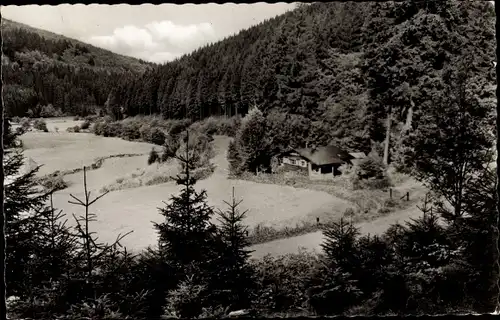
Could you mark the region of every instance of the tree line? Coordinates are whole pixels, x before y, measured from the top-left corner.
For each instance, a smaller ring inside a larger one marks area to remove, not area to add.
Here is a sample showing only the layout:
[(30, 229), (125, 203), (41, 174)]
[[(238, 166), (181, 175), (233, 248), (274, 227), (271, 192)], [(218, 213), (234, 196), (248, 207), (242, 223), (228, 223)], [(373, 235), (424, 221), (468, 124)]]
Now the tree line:
[(41, 110), (50, 104), (52, 111), (49, 116), (74, 115), (86, 115), (95, 113), (96, 109), (102, 108), (112, 87), (113, 80), (122, 77), (131, 77), (142, 72), (153, 64), (122, 56), (65, 37), (49, 33), (40, 35), (37, 29), (26, 26), (7, 20), (2, 20), (2, 63), (3, 97), (7, 116), (29, 116), (33, 117), (46, 116)]
[(244, 115), (256, 104), (265, 116), (273, 112), (306, 118), (311, 133), (308, 138), (320, 144), (335, 142), (345, 147), (362, 151), (371, 149), (374, 143), (382, 143), (389, 138), (390, 151), (395, 152), (406, 129), (424, 119), (431, 106), (433, 91), (443, 92), (442, 83), (445, 69), (454, 69), (458, 62), (467, 58), (484, 91), (492, 95), (495, 81), (493, 63), (495, 59), (494, 44), (494, 11), (489, 2), (427, 0), (423, 1), (395, 2), (362, 4), (353, 2), (323, 3), (303, 5), (292, 11), (268, 20), (221, 41), (201, 48), (174, 61), (149, 70), (140, 77), (125, 79), (110, 94), (107, 106), (108, 113), (119, 119), (124, 116), (161, 113), (165, 118), (188, 118), (194, 121), (211, 116), (225, 116)]
[(143, 64), (100, 49), (63, 39), (56, 40), (41, 36), (29, 29), (10, 27), (4, 32), (4, 62), (8, 67), (3, 68), (5, 106), (10, 116), (40, 115), (47, 104), (63, 113), (84, 115), (101, 110), (119, 120), (126, 116), (160, 114), (165, 118), (199, 120), (211, 116), (226, 116), (245, 115), (255, 104), (266, 115), (272, 112), (307, 118), (310, 135), (306, 138), (320, 144), (335, 143), (347, 149), (366, 151), (388, 139), (385, 157), (390, 162), (389, 154), (396, 154), (408, 129), (425, 117), (432, 103), (432, 92), (442, 92), (443, 70), (452, 68), (467, 57), (482, 87), (491, 94), (495, 81), (492, 63), (495, 59), (494, 46), (494, 7), (488, 2), (427, 0), (362, 4), (353, 2), (321, 3), (299, 6), (294, 10), (270, 19), (216, 43), (207, 45), (164, 65)]

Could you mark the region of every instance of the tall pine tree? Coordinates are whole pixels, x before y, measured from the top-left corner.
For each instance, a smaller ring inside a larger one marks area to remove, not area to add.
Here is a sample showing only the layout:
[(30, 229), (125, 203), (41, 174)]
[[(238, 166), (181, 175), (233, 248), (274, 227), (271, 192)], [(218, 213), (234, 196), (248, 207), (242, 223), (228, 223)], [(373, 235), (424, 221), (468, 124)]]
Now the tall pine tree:
[(183, 277), (186, 275), (194, 274), (196, 270), (204, 269), (213, 260), (211, 247), (216, 228), (210, 221), (214, 213), (213, 209), (207, 205), (206, 200), (207, 196), (205, 190), (198, 192), (193, 188), (197, 180), (189, 174), (195, 169), (195, 165), (192, 155), (193, 150), (186, 148), (185, 155), (176, 154), (175, 158), (181, 163), (183, 170), (182, 174), (177, 175), (175, 179), (178, 185), (183, 186), (180, 195), (172, 196), (164, 208), (160, 208), (160, 213), (166, 220), (161, 223), (153, 223), (159, 234), (159, 249), (165, 259), (169, 261), (177, 271), (177, 277)]
[(250, 307), (251, 292), (254, 288), (255, 282), (253, 282), (253, 271), (248, 262), (251, 251), (247, 249), (249, 242), (247, 236), (247, 227), (242, 224), (247, 211), (240, 211), (238, 207), (242, 201), (236, 201), (233, 188), (233, 192), (231, 202), (224, 201), (228, 207), (225, 211), (218, 210), (218, 218), (220, 225), (218, 228), (221, 250), (216, 277), (217, 281), (213, 281), (215, 296), (219, 302), (233, 310), (237, 310)]

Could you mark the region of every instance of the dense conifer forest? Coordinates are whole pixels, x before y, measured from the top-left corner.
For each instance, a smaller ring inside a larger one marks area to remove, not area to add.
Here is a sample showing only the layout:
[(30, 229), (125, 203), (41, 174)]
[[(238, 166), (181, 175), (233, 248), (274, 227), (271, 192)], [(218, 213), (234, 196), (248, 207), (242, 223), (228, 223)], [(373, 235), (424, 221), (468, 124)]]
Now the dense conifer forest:
[(448, 1), (413, 1), (402, 3), (357, 3), (353, 2), (321, 3), (300, 6), (295, 10), (261, 23), (225, 40), (199, 49), (171, 63), (150, 69), (140, 77), (128, 79), (113, 93), (109, 111), (117, 117), (121, 116), (120, 109), (129, 115), (160, 113), (167, 118), (187, 118), (197, 120), (213, 115), (247, 114), (249, 108), (256, 104), (265, 115), (272, 113), (287, 114), (308, 131), (300, 137), (302, 145), (307, 142), (321, 144), (337, 139), (348, 148), (369, 151), (371, 140), (384, 141), (386, 134), (386, 119), (391, 112), (394, 123), (391, 130), (400, 133), (404, 125), (410, 126), (425, 114), (429, 106), (429, 92), (441, 92), (444, 70), (453, 69), (463, 58), (473, 68), (482, 91), (481, 98), (494, 94), (495, 78), (493, 64), (495, 59), (494, 12), (490, 3), (477, 1), (452, 2)]
[[(7, 116), (34, 116), (85, 115), (93, 113), (96, 107), (103, 106), (113, 85), (114, 79), (122, 77), (133, 77), (143, 73), (146, 69), (151, 68), (153, 64), (120, 55), (65, 37), (8, 20), (2, 18), (2, 69), (3, 99)], [(45, 114), (41, 111), (46, 108)]]
[[(23, 130), (15, 132), (6, 121), (3, 138), (7, 153), (4, 159), (5, 175), (11, 182), (5, 185), (7, 295), (9, 314), (15, 318), (48, 318), (139, 319), (187, 317), (225, 317), (232, 311), (245, 309), (247, 315), (280, 316), (429, 314), (491, 312), (498, 307), (497, 235), (497, 174), (491, 165), (495, 160), (496, 77), (493, 65), (495, 58), (495, 16), (492, 4), (485, 1), (422, 1), (398, 2), (340, 2), (307, 4), (163, 65), (152, 65), (11, 23), (3, 35), (4, 46), (3, 73), (7, 88), (3, 93), (8, 115), (39, 117), (57, 112), (75, 115), (93, 114), (91, 132), (137, 140), (143, 136), (164, 148), (161, 157), (153, 151), (149, 163), (165, 157), (175, 159), (183, 170), (175, 179), (180, 188), (179, 194), (165, 194), (165, 205), (157, 210), (162, 219), (150, 226), (157, 231), (157, 245), (133, 254), (116, 244), (100, 244), (91, 228), (95, 217), (89, 210), (95, 199), (87, 191), (86, 170), (83, 174), (84, 198), (69, 198), (86, 213), (73, 218), (77, 227), (68, 227), (50, 200), (55, 189), (41, 194), (35, 177), (39, 167), (22, 174), (23, 152), (16, 140)], [(371, 152), (361, 167), (385, 176), (389, 165), (425, 184), (429, 192), (420, 206), (420, 218), (395, 224), (379, 236), (365, 235), (344, 219), (322, 225), (324, 240), (321, 254), (303, 253), (249, 260), (249, 240), (244, 223), (245, 211), (239, 211), (240, 199), (230, 197), (223, 208), (209, 207), (207, 193), (194, 188), (198, 180), (192, 173), (206, 157), (210, 136), (216, 133), (233, 136), (227, 155), (233, 175), (269, 167), (272, 156), (289, 147), (322, 145), (334, 142), (349, 150)], [(156, 114), (166, 119), (135, 116)], [(168, 130), (160, 125), (169, 122)]]
[(4, 39), (4, 99), (8, 115), (23, 116), (40, 113), (43, 106), (50, 105), (63, 113), (85, 115), (105, 106), (107, 113), (119, 119), (140, 114), (160, 114), (167, 118), (199, 120), (214, 115), (230, 116), (247, 113), (249, 108), (256, 105), (266, 114), (285, 114), (304, 131), (297, 143), (323, 144), (333, 140), (350, 149), (369, 151), (373, 142), (385, 140), (387, 118), (391, 113), (393, 137), (398, 140), (401, 133), (424, 115), (429, 107), (429, 92), (442, 92), (442, 83), (445, 71), (465, 59), (467, 65), (472, 66), (477, 86), (481, 87), (480, 99), (493, 94), (495, 79), (493, 65), (495, 54), (493, 6), (488, 2), (472, 1), (412, 1), (403, 3), (318, 3), (300, 6), (296, 9), (256, 25), (224, 40), (198, 49), (170, 63), (155, 65), (118, 55), (64, 38), (6, 21), (3, 35)]

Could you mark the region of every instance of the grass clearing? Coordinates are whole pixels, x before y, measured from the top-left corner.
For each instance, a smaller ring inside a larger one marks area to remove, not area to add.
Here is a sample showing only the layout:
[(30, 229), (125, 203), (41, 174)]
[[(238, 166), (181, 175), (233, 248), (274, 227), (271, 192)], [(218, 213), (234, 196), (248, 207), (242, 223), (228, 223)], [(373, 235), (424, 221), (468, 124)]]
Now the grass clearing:
[[(321, 191), (349, 202), (354, 210), (352, 218), (356, 220), (371, 220), (415, 205), (420, 201), (427, 191), (422, 185), (409, 177), (401, 174), (397, 174), (397, 182), (392, 189), (392, 201), (390, 198), (390, 193), (386, 190), (366, 189), (350, 190), (345, 182), (343, 177), (336, 178), (332, 181), (310, 181), (307, 176), (289, 173), (285, 174), (261, 174), (258, 176), (251, 174), (245, 174), (237, 178), (264, 184), (271, 184), (285, 186), (291, 186), (295, 188)], [(410, 192), (410, 202), (400, 198), (407, 193), (405, 192)]]
[[(21, 136), (25, 150), (24, 152), (26, 157), (30, 157), (43, 166), (38, 174), (43, 175), (49, 174), (58, 170), (63, 171), (90, 165), (98, 158), (118, 154), (128, 153), (141, 154), (148, 154), (153, 144), (145, 143), (124, 141), (118, 138), (105, 138), (86, 133), (48, 132), (49, 133), (29, 132)], [(148, 164), (145, 159), (144, 165)]]
[[(115, 184), (120, 185), (94, 204), (91, 211), (97, 214), (97, 220), (91, 225), (102, 241), (113, 241), (118, 233), (133, 231), (122, 243), (134, 251), (156, 243), (158, 237), (151, 221), (159, 222), (162, 218), (157, 211), (174, 194), (178, 194), (180, 187), (166, 177), (178, 173), (177, 162), (171, 162), (166, 164), (147, 166), (147, 157), (153, 145), (148, 143), (131, 142), (118, 138), (103, 137), (85, 133), (39, 133), (31, 132), (22, 136), (26, 147), (25, 156), (33, 158), (38, 164), (44, 164), (41, 174), (78, 168), (95, 162), (96, 158), (122, 154), (144, 154), (140, 156), (106, 159), (98, 169), (87, 171), (89, 188), (95, 197), (103, 187)], [(339, 190), (337, 195), (332, 195), (323, 185), (315, 189), (299, 188), (296, 182), (293, 186), (228, 178), (228, 165), (226, 154), (230, 138), (214, 135), (213, 148), (216, 155), (210, 160), (214, 167), (213, 172), (203, 173), (209, 176), (195, 184), (195, 189), (199, 190), (206, 189), (208, 196), (208, 204), (216, 208), (224, 209), (234, 186), (237, 199), (243, 199), (240, 210), (249, 210), (245, 223), (252, 229), (256, 228), (261, 230), (254, 243), (286, 237), (292, 237), (316, 230), (316, 218), (320, 218), (320, 222), (341, 218), (347, 209), (356, 207), (355, 203)], [(70, 218), (72, 213), (81, 214), (81, 208), (68, 203), (70, 193), (78, 197), (83, 196), (82, 172), (64, 175), (64, 180), (70, 184), (68, 188), (57, 192), (54, 196), (55, 208), (62, 209)], [(385, 193), (385, 198), (379, 201), (382, 208), (386, 197)], [(362, 196), (358, 196), (358, 202), (362, 203)], [(374, 194), (366, 194), (367, 198)]]

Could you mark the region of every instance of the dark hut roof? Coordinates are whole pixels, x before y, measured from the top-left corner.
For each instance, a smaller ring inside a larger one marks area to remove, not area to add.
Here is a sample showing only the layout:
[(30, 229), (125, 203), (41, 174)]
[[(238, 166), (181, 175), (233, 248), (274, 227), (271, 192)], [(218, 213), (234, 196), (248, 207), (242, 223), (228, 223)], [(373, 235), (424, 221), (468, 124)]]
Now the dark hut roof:
[(342, 164), (349, 160), (353, 158), (349, 153), (333, 145), (328, 146), (313, 148), (306, 148), (296, 149), (295, 151), (315, 165), (340, 164)]

